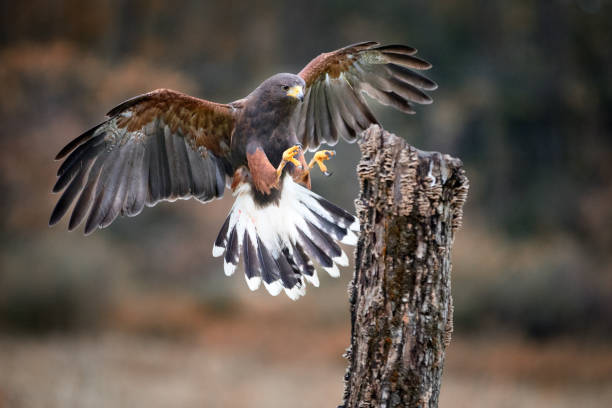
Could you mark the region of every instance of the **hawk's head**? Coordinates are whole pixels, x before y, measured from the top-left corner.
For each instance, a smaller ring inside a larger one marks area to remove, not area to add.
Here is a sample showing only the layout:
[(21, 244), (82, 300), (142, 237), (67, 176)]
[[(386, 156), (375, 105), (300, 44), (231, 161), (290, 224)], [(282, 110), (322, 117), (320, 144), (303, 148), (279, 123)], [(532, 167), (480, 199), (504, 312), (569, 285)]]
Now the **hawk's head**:
[(287, 73), (281, 73), (273, 76), (264, 81), (255, 91), (256, 94), (265, 101), (275, 105), (293, 105), (299, 102), (303, 101), (304, 96), (305, 82), (300, 76)]

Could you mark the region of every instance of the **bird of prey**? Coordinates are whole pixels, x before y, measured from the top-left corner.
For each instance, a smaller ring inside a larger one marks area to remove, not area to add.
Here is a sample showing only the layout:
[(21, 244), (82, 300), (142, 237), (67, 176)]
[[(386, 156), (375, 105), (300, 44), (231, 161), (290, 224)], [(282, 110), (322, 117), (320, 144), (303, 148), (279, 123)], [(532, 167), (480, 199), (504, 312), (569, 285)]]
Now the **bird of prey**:
[(433, 101), (424, 91), (434, 90), (438, 85), (416, 71), (430, 69), (429, 63), (414, 56), (416, 49), (403, 45), (381, 45), (376, 42), (363, 42), (318, 55), (297, 74), (281, 73), (267, 79), (246, 97), (227, 104), (216, 103), (167, 89), (160, 89), (129, 99), (108, 112), (108, 119), (68, 143), (57, 155), (56, 160), (65, 159), (58, 170), (53, 192), (64, 190), (51, 214), (49, 225), (57, 224), (76, 200), (68, 225), (71, 231), (85, 219), (85, 234), (109, 226), (118, 215), (136, 216), (147, 205), (193, 197), (202, 202), (221, 197), (228, 183), (236, 199), (214, 243), (213, 256), (224, 256), (224, 271), (228, 276), (234, 272), (242, 255), (247, 284), (252, 291), (262, 283), (273, 296), (283, 290), (294, 300), (305, 293), (306, 280), (317, 287), (319, 283), (313, 260), (332, 276), (339, 276), (338, 265), (347, 266), (348, 259), (338, 243), (356, 244), (359, 225), (354, 216), (311, 191), (310, 172), (316, 164), (327, 175), (326, 161), (335, 154), (330, 150), (319, 150), (307, 164), (303, 152), (316, 150), (321, 144), (335, 145), (340, 138), (352, 143), (359, 134), (377, 121), (365, 101), (363, 94), (406, 113), (414, 113), (413, 103), (428, 104)]

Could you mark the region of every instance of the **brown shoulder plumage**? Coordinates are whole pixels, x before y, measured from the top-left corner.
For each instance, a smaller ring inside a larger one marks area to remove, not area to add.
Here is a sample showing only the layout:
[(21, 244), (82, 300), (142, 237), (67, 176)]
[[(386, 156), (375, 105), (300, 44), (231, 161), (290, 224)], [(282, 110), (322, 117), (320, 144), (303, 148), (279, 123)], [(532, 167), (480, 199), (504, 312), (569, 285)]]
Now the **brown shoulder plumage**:
[[(117, 126), (131, 132), (137, 131), (156, 119), (162, 121), (169, 127), (172, 133), (179, 132), (197, 147), (204, 147), (218, 155), (228, 155), (231, 133), (235, 123), (232, 106), (227, 104), (221, 104), (197, 98), (169, 89), (159, 89), (126, 101), (109, 111), (108, 117), (117, 117)], [(121, 115), (128, 111), (130, 115)]]
[(308, 88), (316, 80), (327, 75), (334, 79), (339, 77), (341, 73), (346, 71), (352, 63), (352, 55), (357, 51), (379, 44), (375, 42), (365, 42), (352, 45), (330, 52), (321, 54), (308, 63), (300, 72), (298, 75), (304, 79)]

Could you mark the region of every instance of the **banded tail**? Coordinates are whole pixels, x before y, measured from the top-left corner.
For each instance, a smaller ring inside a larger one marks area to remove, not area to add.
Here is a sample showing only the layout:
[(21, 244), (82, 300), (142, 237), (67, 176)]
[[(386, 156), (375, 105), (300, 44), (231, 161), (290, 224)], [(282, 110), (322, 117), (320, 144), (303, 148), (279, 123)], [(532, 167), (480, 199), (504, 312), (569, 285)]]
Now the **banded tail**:
[(275, 296), (283, 289), (290, 298), (294, 300), (305, 294), (305, 280), (318, 287), (319, 281), (312, 259), (333, 277), (339, 277), (338, 266), (348, 266), (348, 258), (337, 242), (354, 245), (357, 241), (358, 222), (354, 216), (297, 183), (290, 177), (284, 177), (279, 201), (261, 205), (254, 201), (251, 184), (245, 182), (235, 190), (235, 202), (215, 242), (213, 249), (213, 256), (218, 257), (224, 254), (224, 271), (227, 276), (233, 275), (242, 253), (247, 283), (251, 290), (256, 290), (262, 282), (270, 294)]

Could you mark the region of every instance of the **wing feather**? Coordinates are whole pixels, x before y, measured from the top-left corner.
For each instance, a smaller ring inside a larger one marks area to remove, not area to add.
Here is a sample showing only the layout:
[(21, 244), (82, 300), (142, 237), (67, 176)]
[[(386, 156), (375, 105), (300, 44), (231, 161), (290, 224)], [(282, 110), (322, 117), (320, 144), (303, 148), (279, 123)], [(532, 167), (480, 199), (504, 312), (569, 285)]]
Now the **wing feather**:
[(104, 149), (104, 143), (103, 136), (99, 136), (85, 142), (74, 151), (62, 164), (57, 173), (58, 179), (52, 191), (55, 192), (61, 191), (77, 173), (81, 171), (100, 151)]
[[(336, 97), (333, 91), (326, 89), (326, 102), (329, 110), (332, 123), (332, 126), (338, 134), (340, 136), (347, 141), (351, 139), (351, 135), (352, 129), (350, 129), (342, 118), (339, 107), (339, 104), (335, 102)], [(328, 81), (325, 81), (326, 88), (329, 88)], [(330, 140), (332, 140), (335, 138), (331, 135)]]
[(316, 135), (315, 119), (314, 110), (316, 103), (317, 87), (314, 87), (308, 95), (308, 98), (311, 102), (305, 105), (304, 105), (307, 109), (305, 120), (305, 132), (303, 138), (303, 145), (311, 144), (315, 144), (314, 142)]
[(90, 234), (98, 225), (102, 228), (108, 225), (102, 222), (107, 214), (111, 210), (111, 205), (119, 187), (119, 180), (125, 164), (125, 156), (126, 148), (118, 150), (119, 157), (115, 157), (109, 164), (105, 171), (100, 176), (96, 189), (94, 201), (85, 225), (85, 234)]
[(306, 94), (302, 108), (297, 110), (298, 138), (304, 146), (314, 151), (322, 141), (331, 145), (336, 143), (339, 135), (350, 142), (354, 141), (358, 133), (377, 122), (361, 93), (367, 94), (381, 103), (395, 108), (406, 113), (414, 113), (413, 104), (429, 104), (433, 100), (423, 91), (432, 91), (438, 86), (431, 80), (417, 72), (431, 68), (431, 64), (415, 56), (417, 49), (399, 44), (380, 45), (375, 42), (365, 42), (345, 47), (332, 52), (321, 54), (304, 67), (299, 74), (306, 82)]
[(139, 214), (144, 207), (147, 195), (147, 187), (145, 183), (148, 176), (148, 158), (146, 154), (145, 144), (139, 143), (134, 145), (134, 150), (132, 156), (131, 170), (127, 174), (127, 179), (126, 198), (122, 210), (124, 215), (133, 216)]
[(51, 214), (50, 223), (55, 223), (59, 221), (64, 215), (66, 213), (72, 202), (74, 200), (81, 190), (85, 176), (85, 172), (80, 172), (72, 181), (68, 187), (63, 193), (58, 201)]
[[(69, 223), (69, 230), (72, 230), (80, 224), (86, 216), (88, 211), (91, 206), (93, 194), (95, 190), (107, 156), (109, 155), (109, 151), (104, 151), (97, 157), (88, 174), (88, 179), (73, 210)], [(59, 221), (59, 217), (56, 221)]]
[(326, 84), (323, 80), (320, 85), (321, 89), (321, 94), (319, 100), (317, 101), (319, 122), (320, 126), (320, 132), (319, 139), (323, 140), (327, 139), (329, 144), (332, 145), (336, 144), (338, 140), (338, 132), (334, 126), (330, 110), (328, 104), (328, 99), (326, 94), (327, 90)]
[(54, 193), (64, 190), (53, 211), (50, 220), (50, 225), (57, 223), (67, 212), (72, 203), (76, 201), (69, 223), (69, 229), (74, 229), (86, 218), (85, 233), (110, 225), (118, 215), (134, 216), (141, 212), (145, 205), (152, 206), (160, 201), (194, 197), (203, 202), (222, 195), (225, 187), (226, 172), (232, 168), (228, 161), (230, 141), (235, 121), (235, 108), (230, 105), (223, 105), (191, 97), (171, 90), (161, 89), (129, 100), (117, 106), (108, 113), (109, 119), (84, 133), (66, 145), (57, 155), (57, 159), (66, 158), (57, 171), (58, 179), (53, 189)]

